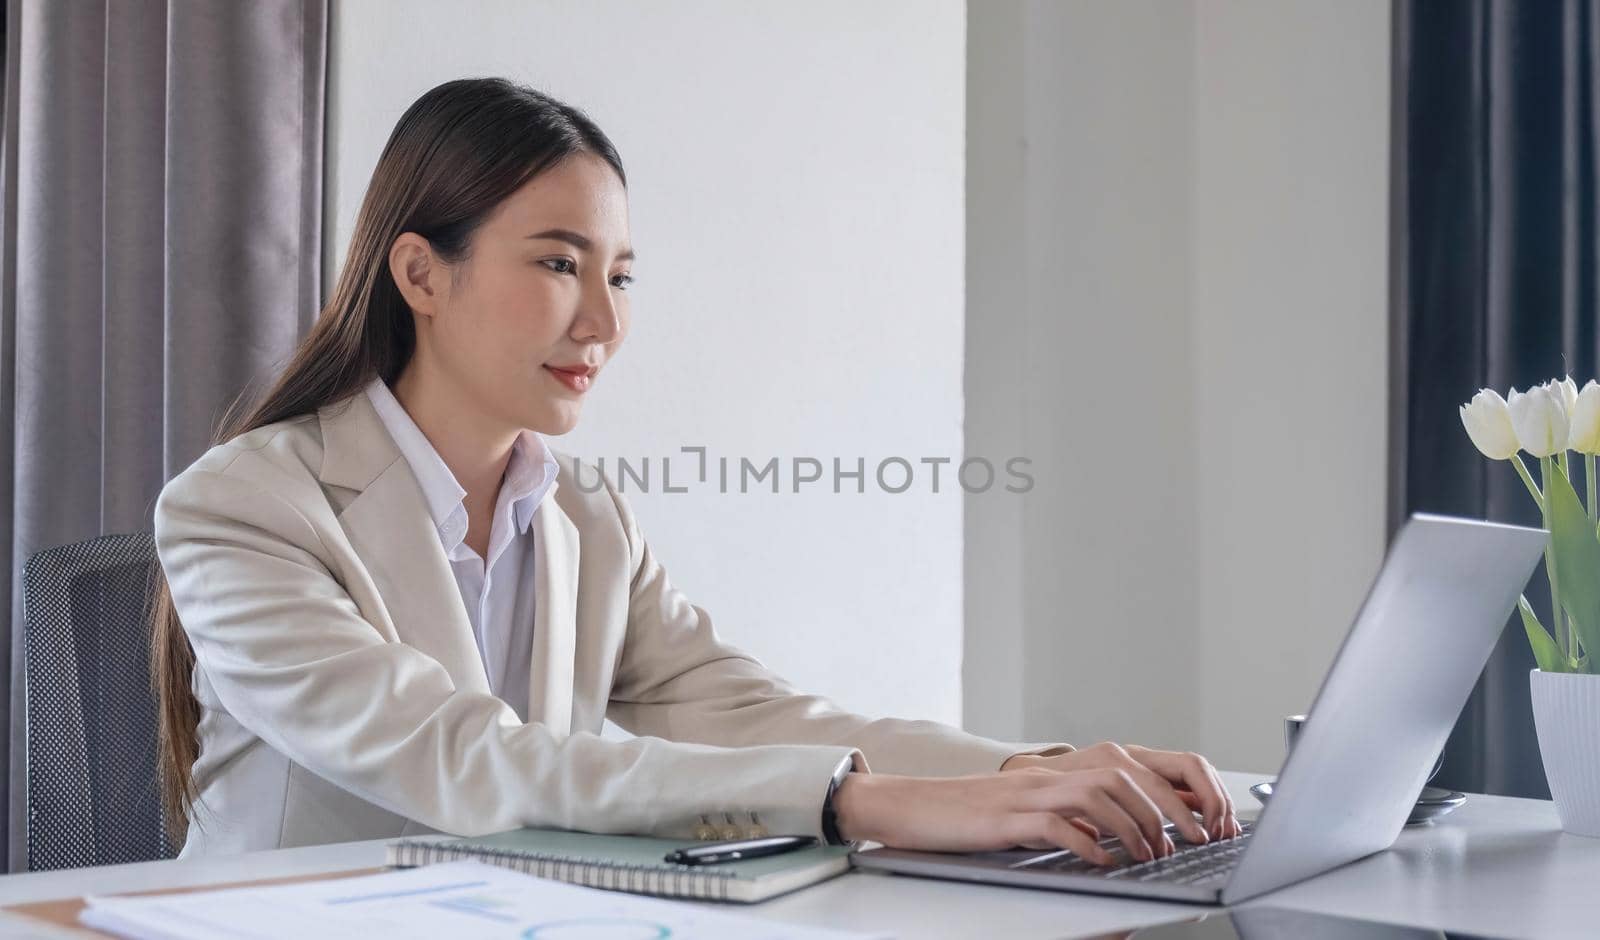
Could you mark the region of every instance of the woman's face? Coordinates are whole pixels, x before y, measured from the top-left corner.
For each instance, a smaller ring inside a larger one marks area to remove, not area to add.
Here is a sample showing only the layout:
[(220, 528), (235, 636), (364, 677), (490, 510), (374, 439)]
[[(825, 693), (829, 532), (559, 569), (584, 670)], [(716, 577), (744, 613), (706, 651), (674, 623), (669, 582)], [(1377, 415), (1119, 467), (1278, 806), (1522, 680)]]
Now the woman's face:
[(554, 435), (565, 434), (576, 425), (587, 390), (623, 340), (629, 325), (628, 285), (632, 263), (626, 192), (613, 169), (599, 157), (580, 152), (539, 174), (505, 200), (473, 234), (467, 258), (428, 277), (434, 310), (429, 324), (418, 323), (418, 353), (430, 357), (430, 365), (492, 423)]

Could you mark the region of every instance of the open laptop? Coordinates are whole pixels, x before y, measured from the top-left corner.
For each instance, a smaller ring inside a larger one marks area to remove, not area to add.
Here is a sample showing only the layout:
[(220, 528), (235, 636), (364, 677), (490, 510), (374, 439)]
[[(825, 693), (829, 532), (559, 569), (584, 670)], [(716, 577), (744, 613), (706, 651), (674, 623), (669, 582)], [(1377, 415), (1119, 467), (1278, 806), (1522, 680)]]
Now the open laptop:
[(939, 878), (1229, 905), (1327, 871), (1389, 847), (1398, 836), (1451, 729), (1546, 545), (1544, 530), (1418, 514), (1403, 526), (1320, 688), (1268, 804), (1241, 836), (1200, 846), (1188, 843), (1168, 824), (1177, 851), (1166, 858), (1139, 864), (1111, 837), (1101, 841), (1119, 862), (1111, 867), (1094, 866), (1070, 851), (1025, 849), (977, 853), (933, 853), (879, 847), (852, 855), (854, 866)]

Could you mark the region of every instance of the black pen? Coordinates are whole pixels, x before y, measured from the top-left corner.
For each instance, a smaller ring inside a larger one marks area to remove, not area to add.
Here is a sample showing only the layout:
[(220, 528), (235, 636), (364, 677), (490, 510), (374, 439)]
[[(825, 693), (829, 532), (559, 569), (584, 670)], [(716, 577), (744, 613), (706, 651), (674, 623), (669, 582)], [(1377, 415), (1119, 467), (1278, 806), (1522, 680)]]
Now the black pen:
[(770, 856), (817, 845), (818, 839), (812, 836), (770, 836), (756, 839), (713, 842), (676, 850), (665, 855), (664, 861), (687, 865), (705, 865)]

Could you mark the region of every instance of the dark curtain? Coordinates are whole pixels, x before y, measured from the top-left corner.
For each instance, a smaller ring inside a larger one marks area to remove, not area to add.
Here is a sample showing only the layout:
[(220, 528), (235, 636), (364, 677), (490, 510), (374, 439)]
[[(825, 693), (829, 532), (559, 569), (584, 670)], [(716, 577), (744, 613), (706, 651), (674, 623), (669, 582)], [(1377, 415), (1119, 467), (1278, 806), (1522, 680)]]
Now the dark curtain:
[[(1596, 78), (1600, 52), (1600, 20), (1594, 3), (1571, 0), (1538, 3), (1479, 0), (1397, 0), (1394, 9), (1392, 152), (1391, 309), (1390, 532), (1411, 511), (1430, 511), (1538, 526), (1539, 516), (1510, 465), (1480, 456), (1461, 427), (1456, 408), (1482, 386), (1506, 392), (1570, 373), (1579, 384), (1600, 376), (1597, 332)], [(1534, 663), (1519, 623), (1502, 637), (1450, 738), (1437, 784), (1461, 790), (1549, 798), (1530, 710), (1528, 674)], [(1546, 623), (1552, 623), (1542, 567), (1526, 594)]]

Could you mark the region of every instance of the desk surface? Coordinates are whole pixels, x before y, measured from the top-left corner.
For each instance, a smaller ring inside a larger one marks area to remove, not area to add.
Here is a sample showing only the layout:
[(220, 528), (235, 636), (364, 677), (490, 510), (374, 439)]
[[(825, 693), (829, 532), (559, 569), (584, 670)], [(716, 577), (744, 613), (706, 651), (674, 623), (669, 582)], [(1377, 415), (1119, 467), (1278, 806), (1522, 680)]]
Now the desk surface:
[[(1594, 937), (1600, 880), (1600, 841), (1561, 833), (1553, 803), (1473, 794), (1465, 805), (1437, 823), (1406, 829), (1391, 849), (1313, 879), (1271, 893), (1244, 906), (1275, 906), (1515, 938)], [(800, 924), (889, 931), (907, 938), (994, 936), (1025, 938), (1083, 937), (1180, 920), (1204, 909), (1181, 904), (1124, 900), (1031, 889), (955, 883), (857, 870), (837, 879), (739, 910), (758, 916)], [(377, 840), (209, 858), (0, 876), (0, 905), (82, 895), (228, 882), (382, 865), (385, 841)], [(76, 934), (0, 911), (0, 933), (46, 937)], [(1271, 775), (1227, 772), (1223, 775), (1243, 817), (1256, 814), (1247, 787)]]

